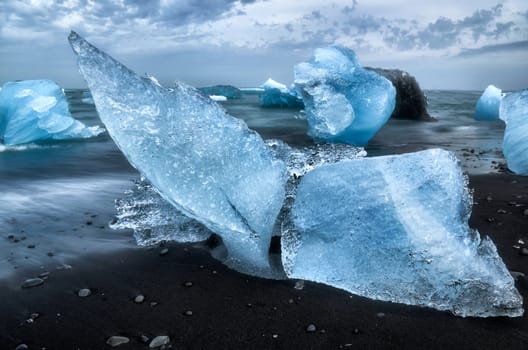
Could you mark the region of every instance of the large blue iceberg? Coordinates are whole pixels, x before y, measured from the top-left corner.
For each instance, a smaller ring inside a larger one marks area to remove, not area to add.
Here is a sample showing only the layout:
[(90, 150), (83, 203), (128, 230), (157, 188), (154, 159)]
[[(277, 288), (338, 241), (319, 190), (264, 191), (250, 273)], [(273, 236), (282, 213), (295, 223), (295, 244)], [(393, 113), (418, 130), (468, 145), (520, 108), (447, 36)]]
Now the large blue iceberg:
[(508, 168), (515, 173), (522, 175), (528, 175), (528, 88), (520, 91), (508, 94), (502, 101), (500, 109), (500, 118), (504, 121), (506, 125), (503, 143), (503, 150), (507, 163)]
[(302, 109), (304, 105), (301, 97), (297, 95), (295, 89), (291, 89), (287, 88), (284, 84), (277, 82), (270, 78), (259, 87), (265, 89), (260, 96), (260, 103), (262, 107), (271, 108), (289, 108)]
[(105, 131), (98, 126), (88, 127), (71, 116), (65, 94), (61, 88), (54, 82), (49, 80), (25, 80), (5, 83), (0, 91), (0, 141), (5, 145), (15, 145), (39, 141), (54, 140), (62, 140), (94, 137)]
[(103, 52), (94, 47), (73, 31), (69, 37), (70, 44), (77, 55), (80, 71), (88, 84), (101, 119), (116, 143), (128, 159), (158, 190), (162, 196), (184, 214), (200, 222), (221, 236), (229, 252), (230, 259), (225, 263), (242, 271), (263, 276), (273, 275), (268, 262), (268, 249), (275, 221), (284, 200), (286, 175), (284, 162), (272, 158), (269, 149), (260, 136), (248, 128), (244, 122), (228, 115), (222, 107), (194, 88), (178, 82), (169, 90), (139, 76)]
[(339, 46), (316, 49), (310, 61), (297, 64), (294, 70), (296, 86), (303, 98), (309, 130), (309, 134), (317, 140), (348, 143), (358, 146), (366, 145), (375, 134), (389, 119), (395, 107), (396, 90), (390, 81), (374, 72), (362, 68), (354, 52), (347, 48)]
[(476, 104), (474, 116), (476, 120), (499, 120), (499, 115), (502, 96), (502, 91), (498, 88), (493, 85), (489, 85), (478, 100)]
[(362, 296), (382, 300), (430, 307), (441, 310), (448, 310), (459, 316), (519, 316), (523, 314), (522, 298), (515, 288), (513, 278), (498, 255), (494, 243), (488, 238), (480, 239), (479, 234), (468, 227), (471, 204), (471, 198), (466, 185), (466, 180), (454, 155), (444, 150), (434, 149), (416, 153), (372, 158), (362, 158), (322, 166), (306, 174), (298, 187), (289, 224), (285, 225), (282, 240), (282, 261), (288, 277), (310, 280), (337, 287)]

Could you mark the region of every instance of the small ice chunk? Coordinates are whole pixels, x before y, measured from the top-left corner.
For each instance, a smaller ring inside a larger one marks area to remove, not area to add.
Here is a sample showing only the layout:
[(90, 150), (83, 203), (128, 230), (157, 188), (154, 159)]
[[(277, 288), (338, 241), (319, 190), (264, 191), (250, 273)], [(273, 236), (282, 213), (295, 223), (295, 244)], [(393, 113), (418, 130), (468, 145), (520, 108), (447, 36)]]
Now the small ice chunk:
[(210, 97), (213, 101), (222, 102), (227, 101), (227, 97), (220, 95), (209, 95), (209, 99)]
[(465, 178), (454, 154), (443, 150), (434, 149), (403, 155), (356, 159), (319, 167), (306, 174), (301, 181), (291, 213), (289, 223), (283, 227), (282, 247), (283, 251), (282, 260), (287, 276), (293, 279), (303, 279), (331, 285), (368, 298), (429, 307), (441, 310), (448, 310), (459, 316), (507, 316), (514, 317), (523, 315), (522, 298), (515, 288), (513, 279), (498, 255), (494, 243), (488, 238), (480, 239), (479, 234), (468, 227), (471, 199)]
[(493, 85), (489, 85), (478, 100), (476, 104), (475, 112), (474, 116), (476, 120), (499, 120), (499, 115), (502, 96), (502, 91)]
[(506, 124), (505, 132), (503, 142), (503, 150), (507, 163), (509, 169), (519, 175), (528, 175), (528, 88), (520, 91), (511, 93), (503, 98), (500, 109), (500, 117)]
[(205, 94), (210, 96), (212, 95), (223, 96), (227, 98), (228, 99), (240, 99), (242, 96), (242, 91), (236, 87), (229, 85), (214, 85), (216, 86), (212, 86), (202, 87), (197, 90), (201, 91)]
[(268, 78), (264, 83), (260, 85), (260, 87), (266, 90), (267, 89), (277, 89), (280, 91), (285, 93), (289, 91), (288, 87), (284, 84), (280, 83), (276, 81), (271, 78)]
[(295, 86), (302, 96), (304, 103), (309, 128), (308, 133), (317, 140), (348, 143), (359, 146), (364, 146), (387, 121), (393, 112), (395, 105), (396, 90), (390, 81), (374, 72), (362, 68), (354, 52), (347, 48), (338, 46), (316, 49), (310, 61), (297, 64), (295, 68)]
[(66, 97), (63, 91), (55, 82), (48, 80), (26, 80), (5, 83), (0, 91), (0, 140), (5, 145), (16, 145), (38, 141), (59, 140), (94, 137), (105, 131), (100, 126), (88, 127), (73, 118), (70, 114)]
[(91, 91), (101, 119), (106, 126), (110, 135), (128, 159), (156, 188), (161, 195), (185, 215), (198, 221), (221, 236), (230, 256), (225, 264), (244, 272), (261, 276), (273, 275), (269, 263), (268, 250), (275, 221), (284, 201), (286, 176), (285, 164), (273, 158), (269, 149), (257, 133), (249, 129), (244, 122), (227, 114), (221, 106), (194, 88), (179, 82), (170, 90), (157, 85), (149, 79), (142, 78), (73, 32), (69, 36), (70, 44), (77, 55), (79, 68)]

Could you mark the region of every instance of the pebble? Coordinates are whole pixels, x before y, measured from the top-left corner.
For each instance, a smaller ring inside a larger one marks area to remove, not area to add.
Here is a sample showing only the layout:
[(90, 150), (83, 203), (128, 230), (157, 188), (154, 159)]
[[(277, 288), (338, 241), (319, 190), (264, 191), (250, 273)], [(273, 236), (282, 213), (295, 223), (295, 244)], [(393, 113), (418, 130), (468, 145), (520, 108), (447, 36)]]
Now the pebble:
[(38, 278), (31, 278), (24, 281), (21, 286), (23, 288), (29, 288), (38, 286), (43, 284), (44, 282), (44, 280), (40, 278), (36, 277)]
[(25, 344), (20, 344), (14, 349), (17, 350), (26, 350), (30, 348)]
[(90, 289), (84, 288), (82, 289), (80, 289), (77, 294), (78, 294), (79, 297), (86, 297), (90, 296), (92, 292), (91, 291)]
[(157, 336), (150, 342), (149, 347), (150, 348), (155, 348), (160, 347), (166, 345), (170, 343), (170, 338), (167, 336)]
[(163, 248), (160, 252), (160, 254), (159, 252), (160, 256), (162, 256), (168, 254), (169, 251), (168, 248)]
[(26, 246), (28, 247), (26, 248), (33, 249), (35, 248), (35, 245), (33, 244), (31, 244)]
[(158, 302), (152, 301), (151, 303), (150, 301), (150, 306), (153, 307), (157, 306), (158, 304)]
[(149, 337), (145, 335), (141, 335), (140, 338), (141, 342), (145, 343), (149, 342), (150, 338)]
[(112, 336), (107, 339), (106, 344), (110, 345), (112, 347), (116, 347), (123, 344), (129, 343), (130, 339), (126, 337), (122, 336)]
[(49, 276), (50, 274), (50, 272), (46, 272), (48, 271), (44, 272), (43, 272), (38, 275), (39, 278), (45, 278)]
[(187, 316), (192, 316), (193, 314), (194, 313), (190, 310), (186, 310), (184, 314)]
[(379, 318), (381, 318), (385, 317), (385, 314), (383, 312), (380, 312), (375, 315)]
[(137, 295), (134, 299), (134, 302), (137, 303), (142, 303), (145, 299), (145, 297), (141, 294)]
[(528, 216), (528, 209), (525, 209), (523, 212), (524, 215), (527, 216)]
[(523, 255), (528, 256), (528, 248), (524, 247), (522, 249), (521, 247), (520, 254)]
[(186, 287), (192, 287), (193, 285), (193, 283), (191, 282), (185, 282), (184, 285)]
[(294, 288), (298, 290), (302, 290), (304, 287), (304, 280), (299, 280), (295, 282)]
[(315, 325), (313, 324), (309, 324), (306, 329), (306, 332), (311, 333), (316, 332), (316, 330), (317, 330)]

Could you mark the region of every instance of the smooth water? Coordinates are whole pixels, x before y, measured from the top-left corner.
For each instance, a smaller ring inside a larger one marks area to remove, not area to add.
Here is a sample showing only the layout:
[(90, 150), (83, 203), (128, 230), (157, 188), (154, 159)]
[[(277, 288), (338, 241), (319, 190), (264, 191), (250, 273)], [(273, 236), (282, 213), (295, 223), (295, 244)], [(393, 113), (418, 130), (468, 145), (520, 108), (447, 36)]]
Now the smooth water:
[[(130, 188), (139, 175), (128, 163), (108, 135), (104, 134), (89, 140), (35, 144), (11, 147), (0, 146), (0, 278), (7, 276), (16, 268), (60, 265), (83, 253), (98, 252), (125, 246), (136, 246), (130, 231), (111, 231), (108, 226), (114, 215), (114, 199), (122, 197), (123, 192)], [(461, 160), (464, 169), (470, 173), (495, 172), (498, 163), (504, 162), (501, 149), (504, 126), (501, 121), (478, 122), (473, 119), (474, 106), (481, 92), (441, 91), (428, 91), (429, 112), (438, 122), (422, 122), (402, 120), (390, 120), (371, 141), (366, 148), (369, 156), (401, 153), (437, 147), (455, 151)], [(255, 129), (265, 138), (279, 138), (294, 146), (304, 146), (312, 144), (311, 139), (306, 135), (307, 127), (302, 111), (289, 109), (260, 108), (258, 94), (245, 94), (242, 99), (226, 101), (222, 103), (230, 114), (245, 120), (251, 129)], [(101, 125), (94, 105), (82, 103), (83, 90), (66, 90), (72, 115), (87, 125)]]

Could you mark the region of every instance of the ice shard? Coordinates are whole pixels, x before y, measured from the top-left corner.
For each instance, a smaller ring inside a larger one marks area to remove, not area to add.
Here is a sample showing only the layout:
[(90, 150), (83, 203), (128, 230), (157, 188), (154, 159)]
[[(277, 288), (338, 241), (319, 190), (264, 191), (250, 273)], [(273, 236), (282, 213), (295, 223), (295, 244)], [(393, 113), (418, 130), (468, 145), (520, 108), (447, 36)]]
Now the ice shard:
[(71, 116), (65, 94), (61, 88), (54, 82), (50, 80), (25, 80), (5, 83), (0, 91), (0, 141), (6, 145), (15, 145), (33, 142), (52, 140), (62, 140), (94, 137), (105, 131), (98, 126), (88, 127)]
[(506, 125), (503, 143), (503, 150), (507, 163), (508, 168), (515, 173), (522, 175), (528, 175), (528, 88), (520, 91), (511, 93), (503, 98), (500, 108), (500, 118), (504, 121)]
[(283, 264), (288, 277), (314, 281), (337, 287), (368, 298), (448, 310), (459, 316), (519, 316), (523, 314), (522, 298), (515, 288), (513, 279), (498, 254), (495, 246), (489, 238), (480, 239), (479, 233), (469, 228), (468, 221), (472, 204), (465, 177), (454, 155), (444, 150), (433, 149), (404, 155), (356, 159), (318, 167), (304, 176), (299, 186), (289, 220), (285, 221), (282, 240)]
[(308, 133), (317, 140), (348, 143), (358, 146), (366, 145), (375, 134), (389, 119), (395, 107), (396, 90), (390, 81), (374, 72), (362, 68), (354, 52), (347, 48), (339, 46), (317, 49), (309, 62), (304, 62), (296, 65), (294, 71), (296, 88), (301, 93), (304, 104), (309, 129)]
[(169, 90), (137, 75), (129, 69), (72, 32), (69, 37), (70, 44), (77, 55), (80, 71), (88, 84), (101, 119), (106, 126), (110, 135), (131, 163), (154, 185), (161, 195), (185, 215), (198, 221), (221, 236), (229, 252), (229, 257), (226, 264), (240, 271), (261, 276), (269, 276), (273, 274), (269, 267), (268, 250), (275, 220), (284, 200), (285, 166), (283, 162), (273, 159), (269, 149), (259, 135), (248, 128), (244, 122), (228, 115), (222, 107), (194, 88), (178, 82)]
[(493, 85), (489, 85), (478, 100), (476, 104), (474, 118), (477, 120), (498, 120), (502, 96), (502, 91)]

